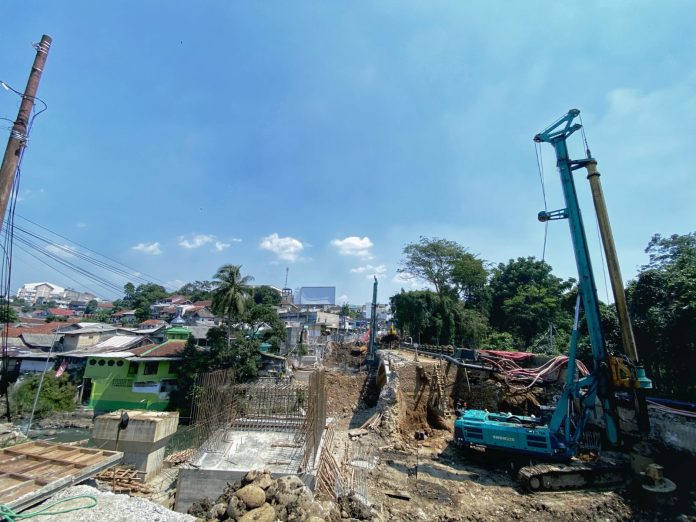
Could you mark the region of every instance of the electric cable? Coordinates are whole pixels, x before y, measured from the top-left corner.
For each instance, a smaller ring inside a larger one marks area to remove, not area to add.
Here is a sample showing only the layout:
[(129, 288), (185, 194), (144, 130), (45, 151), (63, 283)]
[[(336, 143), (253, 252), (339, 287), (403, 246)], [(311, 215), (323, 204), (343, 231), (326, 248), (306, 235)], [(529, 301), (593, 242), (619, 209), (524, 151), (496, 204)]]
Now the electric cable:
[[(58, 233), (36, 222), (31, 220), (20, 214), (16, 214), (19, 218), (32, 224), (44, 230), (76, 245), (92, 253), (127, 269), (141, 274), (147, 277), (147, 282), (156, 282), (163, 285), (167, 284), (163, 281), (149, 274), (136, 269), (98, 252), (65, 236)], [(136, 277), (135, 272), (130, 276)]]

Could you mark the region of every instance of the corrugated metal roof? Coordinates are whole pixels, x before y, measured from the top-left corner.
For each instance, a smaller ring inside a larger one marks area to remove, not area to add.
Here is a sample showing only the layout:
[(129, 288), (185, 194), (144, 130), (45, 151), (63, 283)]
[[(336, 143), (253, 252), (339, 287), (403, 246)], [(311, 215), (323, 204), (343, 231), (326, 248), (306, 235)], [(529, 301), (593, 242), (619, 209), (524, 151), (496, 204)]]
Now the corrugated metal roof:
[(33, 347), (50, 348), (56, 340), (56, 336), (52, 334), (35, 333), (31, 333), (23, 332), (20, 337), (24, 341), (27, 346)]
[(116, 335), (95, 345), (95, 349), (110, 348), (119, 348), (124, 349), (139, 343), (144, 337), (133, 335)]

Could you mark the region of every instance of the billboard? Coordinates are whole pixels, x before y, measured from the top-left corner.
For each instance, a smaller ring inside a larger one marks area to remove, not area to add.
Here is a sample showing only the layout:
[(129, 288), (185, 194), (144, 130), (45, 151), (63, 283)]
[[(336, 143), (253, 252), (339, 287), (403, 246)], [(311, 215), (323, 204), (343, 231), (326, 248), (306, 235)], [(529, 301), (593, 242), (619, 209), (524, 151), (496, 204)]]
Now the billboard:
[(304, 305), (334, 305), (335, 303), (336, 287), (301, 287), (297, 298), (297, 304)]

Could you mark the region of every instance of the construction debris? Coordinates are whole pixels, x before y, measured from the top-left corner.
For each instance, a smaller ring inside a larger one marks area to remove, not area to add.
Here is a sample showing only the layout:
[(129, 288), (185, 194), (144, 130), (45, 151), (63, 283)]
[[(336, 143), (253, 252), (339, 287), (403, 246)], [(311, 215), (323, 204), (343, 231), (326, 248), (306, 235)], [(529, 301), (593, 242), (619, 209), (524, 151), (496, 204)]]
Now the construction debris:
[(353, 519), (362, 520), (378, 520), (374, 512), (354, 499), (339, 499), (338, 503), (318, 500), (299, 478), (291, 475), (273, 479), (270, 473), (261, 471), (250, 471), (243, 478), (228, 486), (216, 500), (204, 499), (192, 505), (187, 513), (206, 520), (225, 520), (241, 522), (266, 520), (272, 522), (276, 520), (289, 521), (336, 521)]

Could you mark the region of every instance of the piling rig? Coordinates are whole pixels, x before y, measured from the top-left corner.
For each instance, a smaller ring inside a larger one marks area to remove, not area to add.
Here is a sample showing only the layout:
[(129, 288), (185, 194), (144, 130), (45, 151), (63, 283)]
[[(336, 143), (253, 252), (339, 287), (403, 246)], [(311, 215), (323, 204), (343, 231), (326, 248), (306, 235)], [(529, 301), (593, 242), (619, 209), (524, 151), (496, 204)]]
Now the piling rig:
[[(595, 160), (587, 147), (585, 159), (570, 160), (566, 140), (583, 126), (576, 121), (580, 113), (573, 109), (534, 138), (534, 142), (551, 144), (555, 151), (566, 207), (558, 210), (539, 212), (538, 219), (542, 222), (563, 219), (568, 220), (579, 278), (577, 299), (568, 355), (566, 379), (560, 398), (554, 406), (543, 408), (540, 417), (476, 410), (459, 411), (454, 425), (455, 443), (468, 448), (477, 447), (530, 463), (519, 469), (518, 480), (531, 491), (565, 489), (595, 485), (599, 486), (620, 483), (626, 480), (631, 467), (629, 461), (639, 467), (638, 471), (653, 481), (645, 487), (665, 491), (673, 489), (674, 484), (662, 477), (661, 468), (647, 459), (649, 423), (644, 391), (653, 387), (640, 363), (626, 306), (624, 290)], [(600, 322), (599, 303), (585, 231), (572, 172), (586, 168), (605, 251), (621, 328), (624, 350), (622, 354), (608, 354)], [(620, 391), (628, 392), (633, 398), (641, 439), (628, 459), (629, 441), (619, 430), (616, 393)], [(583, 438), (591, 418), (603, 426), (604, 440), (614, 452), (611, 459), (605, 456), (581, 461), (577, 457), (583, 446)], [(577, 369), (577, 351), (579, 324), (582, 318), (586, 321), (592, 350), (592, 368), (587, 376), (579, 376)]]

